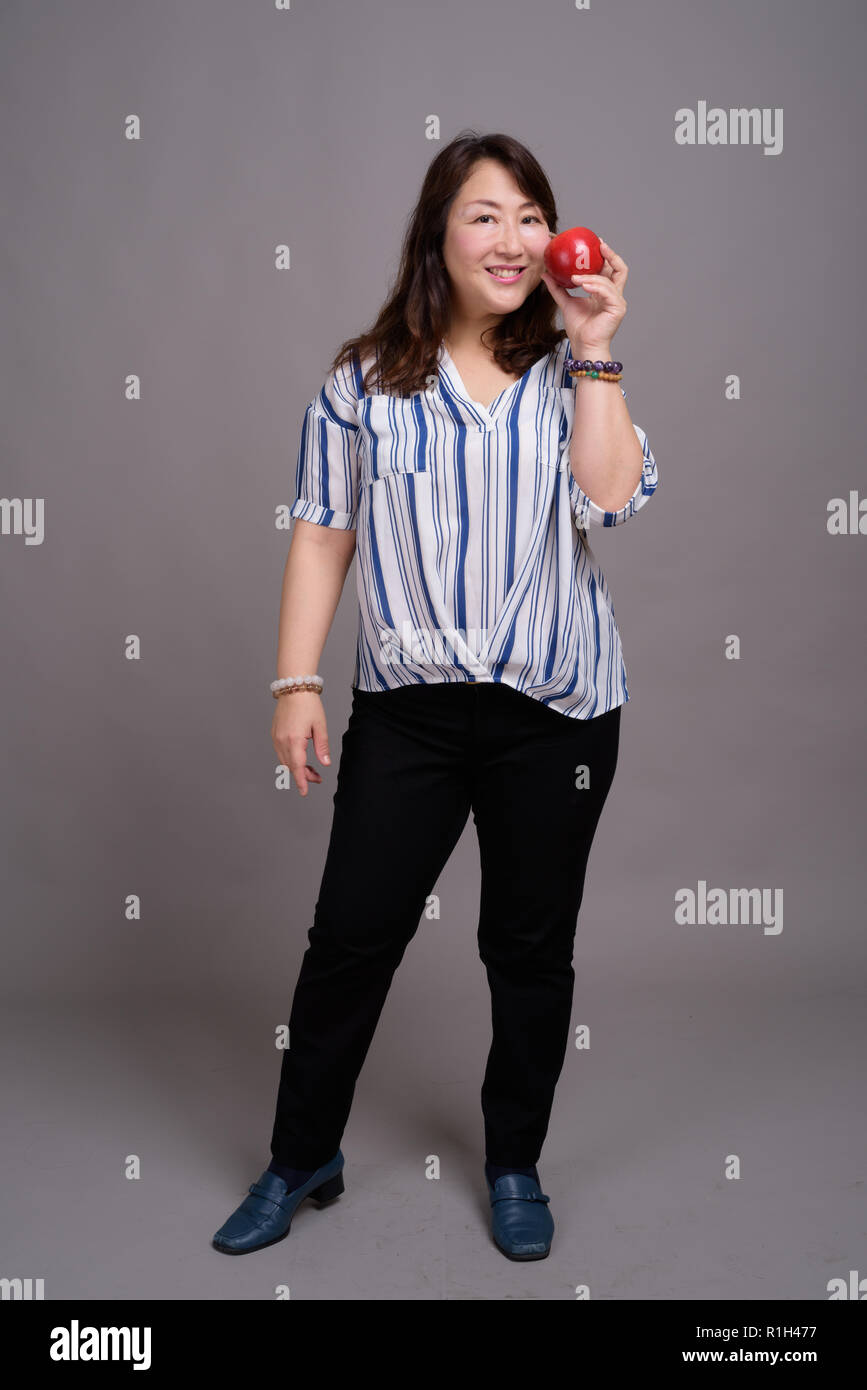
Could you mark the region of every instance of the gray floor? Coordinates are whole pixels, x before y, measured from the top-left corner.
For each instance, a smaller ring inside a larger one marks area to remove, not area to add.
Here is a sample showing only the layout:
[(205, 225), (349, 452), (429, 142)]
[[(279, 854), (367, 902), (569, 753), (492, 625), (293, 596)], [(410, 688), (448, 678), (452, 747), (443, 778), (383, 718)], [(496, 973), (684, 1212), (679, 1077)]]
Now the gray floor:
[[(604, 933), (587, 933), (574, 1020), (591, 1022), (591, 1049), (568, 1053), (540, 1171), (557, 1227), (550, 1258), (526, 1265), (507, 1261), (491, 1244), (483, 1176), (479, 1089), (487, 1043), (486, 986), (481, 969), (458, 974), (446, 1009), (424, 995), (425, 955), (438, 948), (429, 937), (401, 966), (361, 1078), (344, 1144), (346, 1192), (328, 1208), (301, 1207), (287, 1241), (239, 1259), (213, 1251), (209, 1239), (265, 1165), (279, 1061), (269, 1037), (280, 991), (269, 984), (265, 1005), (214, 998), (208, 1010), (160, 1000), (152, 1008), (94, 1000), (4, 1010), (3, 1276), (44, 1278), (46, 1299), (272, 1299), (283, 1284), (292, 1298), (404, 1300), (574, 1299), (580, 1285), (596, 1300), (828, 1299), (827, 1280), (867, 1269), (865, 1246), (864, 1001), (840, 990), (823, 996), (787, 994), (785, 984), (715, 978), (703, 990), (671, 970), (640, 980), (609, 958)], [(140, 1180), (123, 1176), (128, 1154), (141, 1159)], [(740, 1159), (740, 1179), (723, 1175), (728, 1154)], [(439, 1180), (424, 1177), (429, 1154), (440, 1159)]]

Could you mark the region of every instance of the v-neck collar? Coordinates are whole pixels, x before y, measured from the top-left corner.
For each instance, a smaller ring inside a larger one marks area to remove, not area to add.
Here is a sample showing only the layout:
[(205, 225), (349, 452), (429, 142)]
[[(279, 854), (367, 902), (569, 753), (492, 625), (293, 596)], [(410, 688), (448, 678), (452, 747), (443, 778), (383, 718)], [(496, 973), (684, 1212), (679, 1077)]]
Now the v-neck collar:
[(532, 371), (551, 354), (544, 355), (531, 364), (522, 375), (508, 386), (486, 407), (471, 398), (455, 363), (443, 340), (440, 345), (440, 364), (454, 392), (465, 406), (472, 414), (477, 423), (481, 419), (489, 428), (494, 426), (496, 418), (504, 406), (508, 398), (529, 376)]

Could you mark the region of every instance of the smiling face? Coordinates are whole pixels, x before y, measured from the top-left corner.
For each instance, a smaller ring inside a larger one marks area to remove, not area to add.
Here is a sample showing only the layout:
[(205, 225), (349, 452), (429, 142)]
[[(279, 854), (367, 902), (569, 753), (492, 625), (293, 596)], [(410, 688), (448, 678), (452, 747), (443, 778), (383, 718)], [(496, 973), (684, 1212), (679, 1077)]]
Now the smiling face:
[(483, 159), (475, 165), (450, 206), (443, 246), (443, 257), (451, 283), (453, 309), (458, 319), (495, 321), (516, 309), (540, 282), (544, 268), (543, 254), (551, 236), (540, 208), (521, 191), (509, 170), (493, 159)]

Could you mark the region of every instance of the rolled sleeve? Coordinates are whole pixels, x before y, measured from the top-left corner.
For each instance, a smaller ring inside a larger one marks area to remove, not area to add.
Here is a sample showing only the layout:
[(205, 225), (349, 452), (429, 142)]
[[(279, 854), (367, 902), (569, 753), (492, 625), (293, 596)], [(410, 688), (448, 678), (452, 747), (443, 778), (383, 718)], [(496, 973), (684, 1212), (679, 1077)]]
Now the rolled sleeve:
[[(633, 426), (642, 448), (644, 460), (641, 476), (634, 492), (622, 508), (615, 511), (607, 511), (593, 502), (580, 486), (570, 470), (570, 494), (575, 522), (579, 529), (587, 529), (588, 525), (613, 526), (623, 523), (641, 509), (655, 492), (658, 482), (657, 465), (644, 430), (633, 422)], [(621, 393), (626, 399), (626, 393), (621, 386)]]
[(330, 373), (318, 395), (307, 405), (303, 419), (296, 471), (296, 497), (288, 513), (291, 517), (342, 530), (356, 529), (358, 492), (358, 438), (357, 397), (353, 388), (353, 375), (349, 367), (342, 367)]

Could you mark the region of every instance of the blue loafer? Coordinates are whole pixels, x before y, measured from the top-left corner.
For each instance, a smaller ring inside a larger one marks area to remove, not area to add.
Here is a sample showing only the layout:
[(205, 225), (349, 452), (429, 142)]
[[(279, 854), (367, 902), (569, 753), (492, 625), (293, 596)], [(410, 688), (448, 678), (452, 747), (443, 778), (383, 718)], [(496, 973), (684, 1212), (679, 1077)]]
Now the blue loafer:
[(344, 1190), (343, 1174), (344, 1156), (339, 1149), (334, 1158), (317, 1170), (307, 1182), (289, 1192), (285, 1180), (267, 1168), (249, 1188), (247, 1196), (213, 1237), (213, 1245), (223, 1253), (237, 1255), (259, 1249), (277, 1242), (288, 1235), (295, 1211), (308, 1196), (320, 1207), (340, 1195)]
[(545, 1258), (549, 1253), (554, 1231), (554, 1222), (547, 1205), (550, 1200), (532, 1178), (518, 1173), (508, 1173), (501, 1177), (492, 1185), (486, 1175), (486, 1181), (490, 1195), (492, 1232), (494, 1241), (503, 1254), (514, 1260), (532, 1260)]

